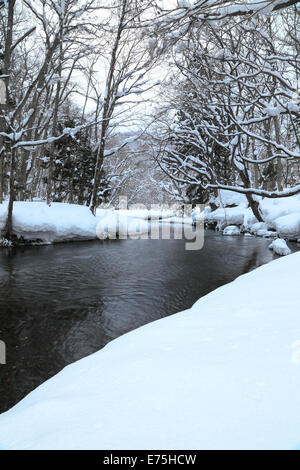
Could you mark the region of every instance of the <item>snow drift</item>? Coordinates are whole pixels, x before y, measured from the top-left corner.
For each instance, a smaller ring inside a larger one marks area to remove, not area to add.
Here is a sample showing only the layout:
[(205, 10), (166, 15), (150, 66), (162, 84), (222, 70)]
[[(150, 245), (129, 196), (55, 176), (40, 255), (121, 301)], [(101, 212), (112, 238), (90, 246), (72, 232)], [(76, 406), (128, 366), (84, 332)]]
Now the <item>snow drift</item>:
[[(38, 240), (43, 243), (50, 243), (80, 240), (87, 240), (111, 238), (116, 238), (116, 236), (127, 237), (139, 236), (148, 231), (148, 222), (144, 221), (145, 216), (142, 212), (132, 211), (125, 211), (103, 210), (97, 211), (97, 218), (93, 215), (87, 206), (78, 205), (66, 203), (53, 203), (49, 206), (44, 202), (15, 202), (13, 209), (13, 233), (18, 237), (23, 237), (24, 240), (29, 240), (33, 241)], [(0, 204), (0, 232), (4, 230), (7, 216), (7, 211), (8, 203)], [(139, 214), (141, 218), (137, 217)]]
[[(97, 219), (92, 214), (88, 207), (73, 204), (61, 203), (52, 203), (50, 207), (44, 202), (15, 202), (13, 209), (13, 231), (16, 236), (22, 237), (26, 240), (40, 240), (45, 243), (76, 240), (88, 240), (96, 238), (96, 229)], [(7, 202), (0, 205), (0, 231), (4, 230), (7, 214)]]
[(239, 226), (245, 232), (249, 232), (258, 236), (267, 237), (275, 237), (278, 235), (289, 240), (296, 240), (300, 238), (300, 195), (289, 197), (271, 199), (265, 198), (264, 199), (256, 197), (259, 202), (259, 206), (264, 222), (258, 222), (252, 211), (248, 206), (245, 196), (235, 193), (235, 196), (230, 197), (229, 192), (221, 190), (218, 198), (212, 198), (212, 202), (219, 208), (213, 211), (209, 210), (204, 212), (205, 216), (205, 222), (209, 224), (216, 224), (218, 229), (223, 230), (227, 227), (233, 225)]
[(225, 236), (235, 236), (240, 235), (240, 231), (238, 227), (233, 225), (234, 226), (228, 226), (224, 229), (223, 234)]
[(290, 249), (287, 245), (286, 241), (278, 238), (272, 242), (269, 246), (270, 249), (274, 249), (272, 250), (277, 254), (281, 256), (285, 256), (291, 254), (291, 250)]

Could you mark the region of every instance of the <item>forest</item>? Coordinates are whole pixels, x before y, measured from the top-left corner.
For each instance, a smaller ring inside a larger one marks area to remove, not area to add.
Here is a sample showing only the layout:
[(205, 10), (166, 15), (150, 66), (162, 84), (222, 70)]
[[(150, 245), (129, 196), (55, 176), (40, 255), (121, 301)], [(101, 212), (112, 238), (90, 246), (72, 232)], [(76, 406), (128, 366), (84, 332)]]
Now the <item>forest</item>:
[[(75, 0), (1, 0), (0, 5), (0, 97), (0, 203), (8, 201), (7, 220), (2, 234), (7, 240), (12, 238), (12, 217), (14, 201), (66, 202), (88, 206), (93, 213), (103, 204), (117, 204), (117, 196), (125, 193), (127, 185), (140, 203), (151, 204), (153, 198), (184, 203), (204, 203), (221, 188), (245, 194), (257, 221), (263, 221), (257, 197), (276, 198), (300, 194), (299, 109), (299, 6), (297, 1), (268, 1), (260, 2), (163, 0)], [(136, 158), (141, 160), (142, 169), (138, 167)]]

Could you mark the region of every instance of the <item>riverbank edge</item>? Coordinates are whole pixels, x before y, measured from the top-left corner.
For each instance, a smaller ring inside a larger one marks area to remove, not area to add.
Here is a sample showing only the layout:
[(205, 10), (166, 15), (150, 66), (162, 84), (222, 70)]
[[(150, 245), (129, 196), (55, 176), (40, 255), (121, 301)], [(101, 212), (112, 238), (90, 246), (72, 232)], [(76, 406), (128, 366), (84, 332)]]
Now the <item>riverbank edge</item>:
[[(183, 226), (200, 224), (220, 230), (224, 235), (233, 236), (243, 234), (247, 236), (252, 235), (267, 238), (280, 238), (292, 241), (298, 241), (298, 236), (291, 237), (285, 233), (277, 232), (274, 227), (279, 219), (286, 218), (277, 216), (286, 213), (296, 218), (300, 215), (296, 210), (293, 215), (289, 206), (280, 209), (274, 217), (269, 218), (267, 223), (258, 223), (243, 199), (229, 196), (223, 191), (222, 198), (222, 204), (228, 203), (230, 207), (219, 207), (216, 211), (211, 211), (210, 206), (206, 207), (203, 212), (194, 210), (191, 216), (179, 217), (171, 213), (135, 210), (120, 211), (116, 210), (98, 210), (96, 216), (91, 213), (88, 207), (64, 203), (52, 203), (50, 207), (44, 202), (16, 202), (14, 207), (13, 226), (14, 240), (6, 240), (2, 238), (0, 245), (5, 248), (10, 248), (15, 245), (35, 246), (80, 241), (87, 241), (111, 239), (116, 239), (120, 236), (124, 238), (134, 236), (136, 239), (149, 231), (149, 220), (153, 224), (158, 222), (174, 224), (179, 224)], [(3, 203), (0, 207), (0, 232), (4, 229), (7, 211), (7, 204)], [(288, 201), (294, 203), (299, 201), (295, 198)], [(235, 205), (230, 205), (234, 201)], [(286, 253), (290, 252), (286, 249)]]
[[(53, 203), (49, 206), (45, 202), (37, 201), (25, 201), (21, 202), (15, 202), (13, 214), (13, 240), (0, 239), (0, 246), (9, 248), (15, 245), (47, 245), (55, 243), (112, 239), (134, 236), (148, 232), (148, 221), (154, 222), (163, 221), (172, 215), (171, 210), (169, 213), (163, 210), (151, 210), (147, 211), (135, 210), (113, 210), (97, 209), (96, 215), (93, 215), (87, 206), (64, 203)], [(7, 217), (7, 202), (0, 204), (0, 235), (4, 233)], [(188, 222), (192, 223), (191, 217)]]

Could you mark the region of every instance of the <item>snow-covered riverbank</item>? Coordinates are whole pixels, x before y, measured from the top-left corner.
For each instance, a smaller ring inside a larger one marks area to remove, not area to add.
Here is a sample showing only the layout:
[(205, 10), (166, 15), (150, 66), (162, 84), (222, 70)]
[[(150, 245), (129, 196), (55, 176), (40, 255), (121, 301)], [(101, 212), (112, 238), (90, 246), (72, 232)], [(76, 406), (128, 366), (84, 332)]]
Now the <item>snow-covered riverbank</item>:
[[(79, 239), (87, 240), (96, 238), (96, 229), (97, 219), (92, 214), (88, 207), (77, 205), (61, 203), (52, 203), (50, 207), (44, 202), (15, 202), (13, 210), (13, 232), (18, 237), (22, 237), (26, 240), (39, 240), (45, 243), (49, 243)], [(7, 202), (0, 205), (0, 231), (4, 230), (7, 214)]]
[[(129, 211), (97, 210), (97, 216), (93, 215), (87, 206), (83, 206), (65, 203), (53, 203), (49, 206), (44, 202), (15, 202), (13, 210), (13, 232), (17, 237), (21, 237), (25, 240), (36, 241), (43, 243), (50, 243), (80, 240), (92, 240), (97, 238), (104, 239), (108, 237), (113, 238), (117, 233), (122, 235), (126, 234), (143, 233), (148, 231), (148, 223), (143, 219), (151, 217), (154, 221), (165, 214), (161, 213), (148, 211)], [(4, 230), (7, 216), (7, 202), (0, 204), (0, 232)]]
[(237, 226), (241, 232), (250, 233), (259, 236), (267, 237), (271, 238), (279, 236), (279, 237), (294, 241), (300, 238), (300, 195), (289, 197), (274, 199), (266, 199), (256, 198), (259, 202), (259, 209), (262, 215), (264, 222), (258, 222), (254, 216), (252, 210), (248, 207), (248, 203), (245, 196), (233, 192), (220, 190), (219, 197), (212, 200), (218, 208), (213, 211), (208, 208), (205, 211), (205, 221), (209, 224), (216, 224), (218, 229), (223, 230), (229, 226)]
[(0, 447), (8, 449), (191, 449), (231, 448), (242, 449), (292, 449), (300, 446), (300, 356), (299, 275), (300, 253), (296, 253), (259, 268), (220, 288), (199, 300), (191, 309), (147, 325), (115, 340), (99, 352), (73, 364), (39, 387), (10, 411), (0, 416)]
[[(215, 225), (217, 229), (222, 230), (224, 235), (238, 235), (242, 233), (271, 238), (281, 238), (293, 241), (300, 240), (300, 195), (288, 198), (259, 200), (261, 213), (265, 222), (258, 222), (249, 207), (245, 196), (233, 192), (221, 190), (218, 197), (211, 201), (217, 206), (217, 210), (212, 210), (208, 204), (202, 213), (197, 207), (192, 214), (177, 215), (176, 211), (163, 209), (159, 210), (110, 210), (98, 209), (95, 217), (90, 211), (88, 207), (73, 204), (61, 203), (53, 203), (49, 206), (44, 202), (15, 202), (13, 213), (13, 231), (16, 236), (27, 241), (37, 241), (41, 243), (51, 243), (67, 241), (114, 238), (118, 235), (138, 238), (149, 231), (148, 219), (155, 225), (159, 219), (164, 223), (191, 225), (198, 219), (209, 225)], [(7, 214), (7, 202), (0, 205), (0, 232), (4, 230)], [(182, 207), (178, 206), (179, 214)]]

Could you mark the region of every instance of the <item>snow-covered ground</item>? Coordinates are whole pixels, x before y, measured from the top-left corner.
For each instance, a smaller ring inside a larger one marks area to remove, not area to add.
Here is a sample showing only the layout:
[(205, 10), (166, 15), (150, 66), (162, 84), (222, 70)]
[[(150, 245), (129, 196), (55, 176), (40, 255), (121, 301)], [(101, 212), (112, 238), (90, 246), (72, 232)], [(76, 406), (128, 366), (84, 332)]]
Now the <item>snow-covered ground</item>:
[[(43, 243), (51, 243), (67, 241), (96, 239), (115, 238), (117, 234), (122, 237), (137, 237), (149, 231), (148, 218), (155, 224), (160, 218), (164, 223), (171, 220), (174, 223), (178, 222), (178, 218), (175, 217), (173, 211), (164, 209), (160, 210), (143, 210), (139, 209), (131, 210), (112, 210), (98, 209), (95, 218), (87, 206), (83, 206), (65, 203), (52, 203), (49, 207), (45, 202), (36, 201), (32, 202), (15, 202), (13, 210), (13, 231), (16, 236), (21, 237), (25, 240), (38, 240)], [(0, 207), (0, 232), (4, 230), (7, 216), (7, 211), (8, 203), (4, 202)], [(192, 217), (184, 219), (185, 223), (192, 223)]]
[(259, 202), (259, 206), (264, 222), (258, 222), (248, 205), (246, 197), (230, 191), (220, 190), (219, 197), (212, 200), (218, 207), (214, 212), (206, 208), (205, 215), (205, 221), (209, 224), (216, 224), (219, 229), (222, 230), (229, 226), (237, 226), (242, 232), (246, 232), (265, 237), (278, 237), (290, 240), (296, 240), (300, 238), (300, 195), (274, 199), (262, 198), (256, 198)]
[(233, 225), (234, 226), (228, 225), (223, 231), (223, 235), (230, 236), (240, 235), (240, 231), (238, 227)]
[[(92, 214), (88, 207), (78, 205), (63, 203), (52, 203), (50, 207), (44, 202), (15, 202), (13, 209), (13, 231), (18, 237), (22, 236), (25, 240), (34, 240), (38, 239), (46, 243), (48, 243), (78, 239), (96, 239), (96, 219)], [(7, 202), (3, 202), (0, 206), (0, 231), (4, 230), (7, 214)]]
[(191, 309), (147, 325), (117, 339), (98, 352), (67, 367), (57, 375), (40, 386), (10, 411), (0, 416), (0, 447), (8, 449), (294, 449), (300, 446), (300, 302), (299, 279), (300, 253), (296, 253), (259, 268), (216, 290), (198, 301)]
[[(38, 240), (43, 243), (52, 243), (65, 241), (82, 240), (90, 240), (98, 238), (102, 239), (109, 238), (115, 238), (117, 233), (122, 236), (131, 236), (144, 233), (148, 231), (148, 224), (145, 220), (145, 214), (134, 211), (123, 211), (103, 210), (97, 211), (97, 217), (93, 216), (91, 212), (87, 206), (83, 206), (65, 203), (52, 203), (50, 207), (44, 202), (15, 202), (13, 210), (13, 231), (16, 236), (21, 237), (25, 240)], [(4, 229), (7, 216), (7, 202), (3, 202), (0, 206), (0, 233)], [(159, 217), (157, 212), (153, 217)]]
[(276, 238), (269, 246), (269, 248), (272, 249), (277, 254), (281, 256), (285, 256), (291, 254), (291, 250), (290, 249), (287, 245), (286, 241), (284, 239)]
[[(148, 219), (151, 219), (152, 225), (158, 223), (159, 218), (163, 224), (169, 223), (189, 225), (204, 218), (207, 224), (216, 224), (218, 229), (224, 231), (224, 235), (236, 235), (240, 233), (249, 233), (259, 236), (274, 238), (278, 237), (289, 240), (300, 240), (300, 195), (276, 199), (258, 199), (264, 222), (258, 222), (249, 207), (245, 196), (229, 191), (220, 190), (219, 196), (211, 201), (218, 207), (213, 212), (208, 205), (202, 213), (197, 207), (192, 214), (177, 214), (172, 209), (150, 210), (135, 209), (131, 210), (110, 210), (98, 209), (96, 217), (92, 215), (88, 207), (64, 203), (52, 203), (50, 207), (44, 202), (15, 202), (13, 213), (13, 231), (18, 237), (22, 237), (26, 240), (38, 240), (43, 243), (51, 243), (63, 241), (114, 238), (118, 235), (124, 238), (128, 236), (137, 238), (149, 231)], [(7, 214), (7, 202), (0, 205), (0, 232), (4, 230)]]

